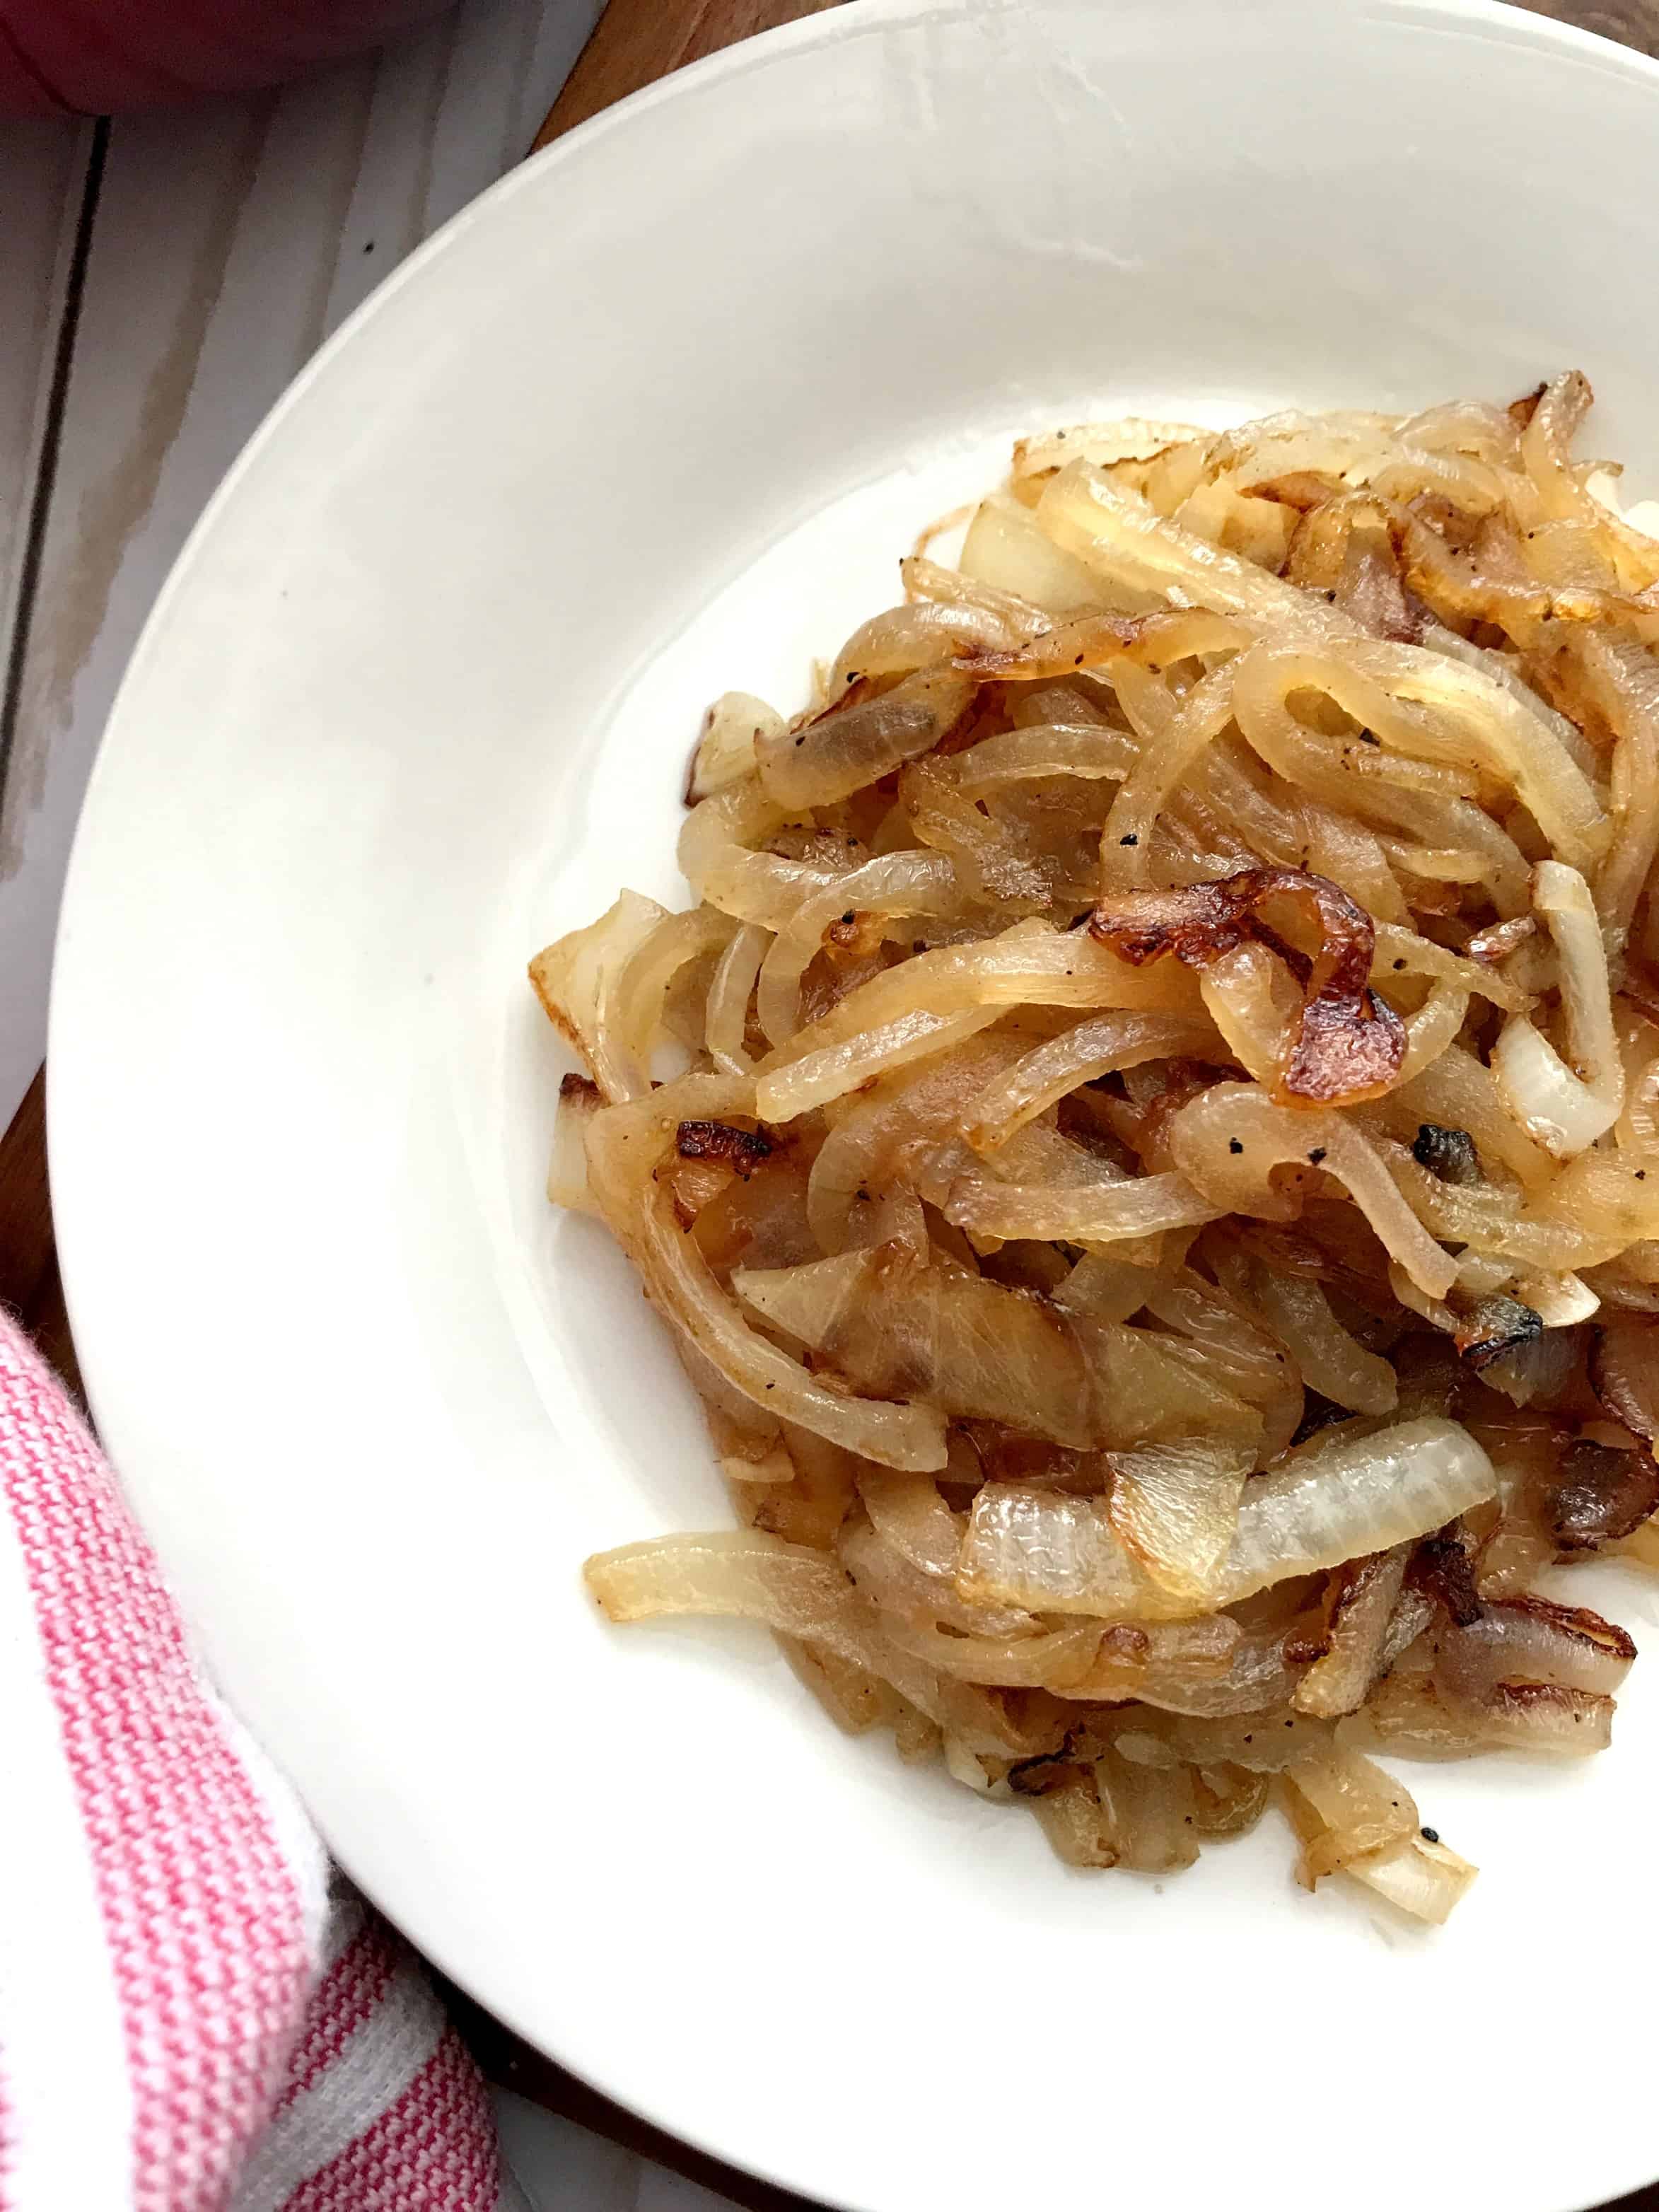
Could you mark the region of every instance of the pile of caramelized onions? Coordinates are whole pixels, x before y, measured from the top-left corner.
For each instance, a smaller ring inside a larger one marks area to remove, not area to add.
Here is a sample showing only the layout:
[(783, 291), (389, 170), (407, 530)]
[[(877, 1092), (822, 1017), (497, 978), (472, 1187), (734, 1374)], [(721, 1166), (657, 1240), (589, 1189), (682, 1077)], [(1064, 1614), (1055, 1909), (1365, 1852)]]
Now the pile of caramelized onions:
[(633, 893), (531, 963), (541, 1004), (586, 1063), (560, 1097), (550, 1194), (600, 1219), (633, 1262), (702, 1396), (740, 1528), (639, 1543), (592, 1560), (587, 1580), (609, 1617), (741, 1614), (772, 1628), (802, 1678), (848, 1729), (881, 1728), (989, 1801), (1024, 1800), (1069, 1863), (1169, 1872), (1279, 1804), (1298, 1838), (1304, 1882), (1340, 1872), (1423, 1920), (1442, 1920), (1474, 1876), (1370, 1753), (1407, 1758), (1599, 1750), (1634, 1645), (1597, 1613), (1532, 1589), (1542, 1571), (1609, 1552), (1659, 1565), (1659, 544), (1619, 514), (1606, 467), (1571, 458), (1589, 388), (1572, 374), (1508, 407), (1455, 402), (1413, 416), (1278, 415), (1220, 434), (1140, 421), (1071, 428), (1017, 447), (1010, 480), (974, 514), (957, 568), (904, 559), (902, 601), (854, 633), (793, 722), (743, 694), (716, 703), (691, 766), (679, 860), (698, 903), (675, 915)]

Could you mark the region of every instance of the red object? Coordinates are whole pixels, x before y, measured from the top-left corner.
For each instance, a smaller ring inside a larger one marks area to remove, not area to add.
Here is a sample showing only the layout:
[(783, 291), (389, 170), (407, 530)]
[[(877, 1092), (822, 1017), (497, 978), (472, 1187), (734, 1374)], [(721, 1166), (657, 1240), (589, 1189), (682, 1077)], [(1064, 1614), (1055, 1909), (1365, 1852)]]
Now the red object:
[(244, 90), (276, 82), (380, 44), (395, 33), (443, 12), (449, 0), (0, 0), (0, 112), (108, 112), (129, 107), (178, 102), (205, 94)]
[(38, 1357), (0, 1311), (0, 1692), (4, 1776), (0, 1850), (0, 2212), (219, 2212), (243, 2197), (283, 2212), (496, 2212), (501, 2185), (484, 2085), (412, 1952), (350, 1892), (327, 1888), (325, 1855), (292, 1794), (198, 1671), (180, 1614), (94, 1442)]

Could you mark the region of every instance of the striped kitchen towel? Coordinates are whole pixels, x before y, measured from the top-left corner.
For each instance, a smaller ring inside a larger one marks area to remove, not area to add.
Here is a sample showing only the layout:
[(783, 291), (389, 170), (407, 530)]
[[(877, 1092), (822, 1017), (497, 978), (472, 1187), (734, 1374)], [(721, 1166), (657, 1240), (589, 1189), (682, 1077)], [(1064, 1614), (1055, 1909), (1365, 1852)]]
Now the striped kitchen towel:
[(476, 2069), (409, 1949), (337, 1881), (293, 1794), (201, 1677), (174, 1605), (88, 1430), (27, 1340), (0, 1314), (0, 2212), (503, 2212), (523, 2201), (500, 2173), (490, 2107)]

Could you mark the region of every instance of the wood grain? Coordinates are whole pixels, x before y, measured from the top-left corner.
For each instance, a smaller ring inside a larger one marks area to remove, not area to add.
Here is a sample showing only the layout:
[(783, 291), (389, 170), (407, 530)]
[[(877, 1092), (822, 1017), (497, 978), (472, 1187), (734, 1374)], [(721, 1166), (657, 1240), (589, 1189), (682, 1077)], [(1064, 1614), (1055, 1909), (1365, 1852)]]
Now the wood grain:
[(1520, 0), (1520, 4), (1559, 21), (1572, 24), (1653, 56), (1659, 56), (1659, 0)]
[(81, 1379), (68, 1323), (52, 1231), (46, 1146), (45, 1071), (36, 1075), (15, 1117), (0, 1141), (0, 1304), (17, 1315), (47, 1359), (79, 1400), (82, 1393)]
[(840, 0), (694, 0), (677, 5), (664, 0), (612, 0), (534, 141), (538, 149), (621, 99), (682, 67), (745, 38), (826, 10)]
[[(592, 29), (602, 0), (465, 0), (440, 21), (384, 51), (285, 89), (120, 118), (109, 130), (26, 639), (14, 659), (15, 739), (0, 785), (0, 1124), (9, 1119), (41, 1057), (52, 940), (67, 854), (92, 758), (141, 626), (202, 506), (261, 420), (317, 347), (406, 253), (518, 161)], [(52, 169), (83, 140), (82, 126), (40, 125), (33, 183), (19, 161), (14, 199), (0, 198), (0, 282), (33, 284), (42, 337), (0, 352), (0, 516), (28, 506), (34, 476), (8, 465), (9, 443), (27, 439), (55, 347), (52, 269), (63, 260), (63, 209), (80, 210), (77, 174)], [(0, 195), (12, 184), (13, 155), (0, 136)], [(0, 607), (9, 566), (0, 522)]]
[[(0, 296), (7, 306), (6, 342), (0, 349), (0, 671), (10, 668), (20, 614), (23, 574), (46, 450), (68, 277), (81, 215), (91, 127), (74, 121), (11, 121), (0, 134)], [(0, 754), (5, 746), (4, 724), (0, 724)]]

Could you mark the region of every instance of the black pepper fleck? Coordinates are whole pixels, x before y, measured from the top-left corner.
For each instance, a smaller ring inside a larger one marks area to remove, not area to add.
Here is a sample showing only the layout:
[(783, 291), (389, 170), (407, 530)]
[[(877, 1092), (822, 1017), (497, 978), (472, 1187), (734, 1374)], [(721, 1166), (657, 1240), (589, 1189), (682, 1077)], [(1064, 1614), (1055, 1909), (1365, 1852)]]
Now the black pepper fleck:
[(1229, 1139), (1229, 1149), (1231, 1153), (1236, 1156), (1242, 1155), (1244, 1149), (1241, 1140), (1234, 1138)]
[(1438, 1844), (1441, 1839), (1438, 1832), (1435, 1828), (1425, 1826), (1419, 1831), (1422, 1839), (1431, 1844)]
[(851, 926), (856, 919), (855, 910), (849, 909), (842, 915), (841, 920), (842, 926)]
[(1322, 1162), (1326, 1156), (1326, 1147), (1316, 1146), (1310, 1151), (1307, 1156), (1310, 1164), (1317, 1166)]
[(1121, 846), (1132, 848), (1139, 845), (1138, 833), (1131, 833), (1122, 836), (1120, 840)]

